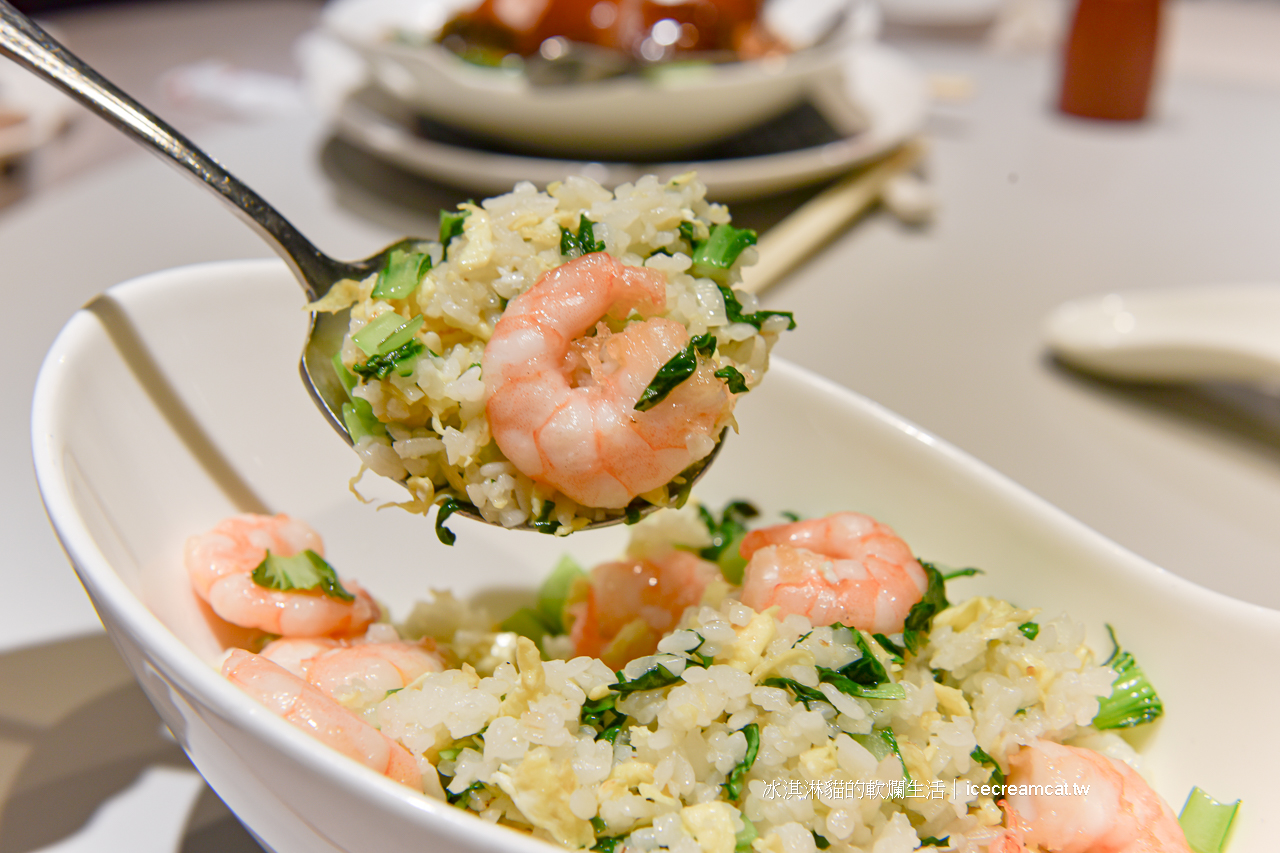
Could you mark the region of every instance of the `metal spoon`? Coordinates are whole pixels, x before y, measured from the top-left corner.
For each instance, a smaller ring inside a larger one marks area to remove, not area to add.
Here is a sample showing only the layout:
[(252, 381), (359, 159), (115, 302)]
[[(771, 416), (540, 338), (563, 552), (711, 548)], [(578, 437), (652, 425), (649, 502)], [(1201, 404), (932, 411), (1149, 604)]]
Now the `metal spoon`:
[[(390, 251), (421, 242), (408, 237), (361, 261), (342, 262), (325, 255), (268, 203), (163, 120), (93, 70), (7, 1), (0, 0), (0, 52), (59, 88), (219, 196), (272, 246), (293, 272), (311, 302), (321, 297), (337, 282), (348, 279), (361, 280), (385, 267)], [(350, 399), (332, 367), (331, 357), (339, 349), (350, 320), (346, 311), (312, 315), (310, 329), (299, 367), (308, 391), (328, 422), (349, 445), (353, 443), (342, 414), (342, 405)], [(697, 481), (718, 453), (722, 442), (718, 441), (714, 452), (683, 473), (686, 480)], [(458, 504), (453, 511), (462, 516), (485, 521), (469, 504)], [(630, 515), (646, 514), (658, 508), (644, 501)], [(588, 528), (615, 524), (626, 520), (626, 516), (590, 524)], [(527, 524), (518, 529), (534, 529)]]

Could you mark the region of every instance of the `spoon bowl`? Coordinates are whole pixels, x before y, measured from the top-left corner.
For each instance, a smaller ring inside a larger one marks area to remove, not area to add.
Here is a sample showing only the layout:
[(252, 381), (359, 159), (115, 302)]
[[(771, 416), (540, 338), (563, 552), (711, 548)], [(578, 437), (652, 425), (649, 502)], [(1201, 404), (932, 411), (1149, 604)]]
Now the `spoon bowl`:
[[(312, 303), (342, 280), (361, 280), (386, 268), (391, 252), (411, 248), (422, 241), (407, 237), (364, 259), (350, 262), (337, 260), (323, 253), (265, 200), (162, 119), (107, 80), (5, 0), (0, 0), (0, 52), (70, 95), (137, 142), (213, 192), (263, 237), (286, 263)], [(332, 358), (339, 351), (350, 320), (347, 310), (328, 313), (313, 312), (299, 368), (309, 394), (330, 425), (349, 445), (354, 443), (342, 410), (350, 399), (333, 367)], [(723, 440), (723, 435), (711, 454), (682, 473), (690, 485), (705, 472)], [(489, 523), (467, 503), (453, 503), (451, 512)], [(629, 515), (633, 519), (659, 507), (638, 500)], [(587, 524), (587, 528), (615, 524), (628, 519), (624, 516)], [(514, 529), (535, 529), (527, 523)]]
[(1131, 381), (1162, 382), (1217, 381), (1252, 383), (1276, 382), (1280, 375), (1280, 284), (1237, 284), (1147, 291), (1120, 292), (1074, 300), (1061, 305), (1045, 319), (1044, 336), (1051, 350), (1067, 364), (1107, 377)]

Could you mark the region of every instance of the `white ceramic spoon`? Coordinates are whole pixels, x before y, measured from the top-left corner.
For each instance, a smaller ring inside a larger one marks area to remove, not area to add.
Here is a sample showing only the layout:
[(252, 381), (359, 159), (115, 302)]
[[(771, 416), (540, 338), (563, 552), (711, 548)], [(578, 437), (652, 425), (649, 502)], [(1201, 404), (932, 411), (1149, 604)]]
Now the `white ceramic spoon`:
[(1058, 307), (1045, 321), (1044, 336), (1053, 353), (1072, 366), (1112, 378), (1135, 381), (1229, 381), (1255, 383), (1280, 381), (1280, 284), (1235, 284), (1164, 290), (1121, 292), (1070, 301)]

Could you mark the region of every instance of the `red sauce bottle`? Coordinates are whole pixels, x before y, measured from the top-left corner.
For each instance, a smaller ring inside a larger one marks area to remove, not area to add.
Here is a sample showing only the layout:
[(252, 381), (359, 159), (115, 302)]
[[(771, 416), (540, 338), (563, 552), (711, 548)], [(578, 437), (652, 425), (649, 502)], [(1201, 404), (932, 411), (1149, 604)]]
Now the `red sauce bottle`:
[(1154, 77), (1157, 53), (1161, 0), (1078, 0), (1064, 55), (1063, 74), (1059, 107), (1065, 113), (1084, 117), (1114, 120), (1139, 120), (1146, 116)]

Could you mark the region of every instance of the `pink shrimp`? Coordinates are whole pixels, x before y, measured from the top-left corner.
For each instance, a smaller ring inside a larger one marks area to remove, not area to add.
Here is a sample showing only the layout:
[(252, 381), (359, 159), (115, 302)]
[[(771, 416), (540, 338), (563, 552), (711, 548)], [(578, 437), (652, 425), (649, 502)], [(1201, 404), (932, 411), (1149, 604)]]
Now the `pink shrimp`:
[(697, 370), (654, 407), (642, 412), (633, 407), (660, 368), (687, 345), (689, 336), (682, 324), (656, 317), (632, 323), (616, 334), (600, 323), (593, 337), (582, 337), (607, 315), (620, 320), (634, 310), (645, 317), (661, 312), (665, 305), (665, 278), (657, 271), (624, 265), (605, 253), (591, 253), (546, 273), (532, 288), (508, 304), (485, 349), (481, 364), (487, 392), (487, 414), (496, 444), (517, 469), (535, 481), (552, 487), (587, 507), (622, 508), (639, 495), (662, 486), (713, 449), (716, 436), (730, 421), (734, 398), (707, 359), (699, 356)]
[[(571, 631), (576, 654), (603, 658), (611, 666), (619, 667), (632, 658), (652, 653), (659, 639), (675, 625), (687, 607), (698, 604), (707, 585), (718, 573), (718, 567), (686, 551), (674, 550), (649, 559), (603, 563), (591, 570), (591, 584), (588, 599), (578, 607)], [(622, 648), (608, 649), (626, 625), (642, 619), (650, 630), (633, 638)]]
[(379, 614), (379, 608), (367, 591), (347, 580), (342, 585), (356, 598), (348, 602), (314, 591), (277, 591), (260, 586), (252, 580), (252, 573), (268, 552), (287, 557), (309, 549), (322, 556), (324, 550), (319, 536), (306, 524), (283, 514), (272, 516), (244, 514), (224, 520), (207, 533), (189, 538), (184, 549), (184, 562), (196, 593), (222, 618), (234, 624), (285, 636), (359, 635)]
[(345, 709), (318, 689), (265, 657), (234, 649), (223, 665), (222, 674), (273, 712), (316, 739), (379, 773), (417, 790), (422, 790), (422, 774), (414, 757), (403, 747)]
[(820, 518), (763, 528), (746, 534), (739, 551), (749, 563), (745, 566), (741, 600), (757, 611), (777, 605), (782, 615), (803, 614), (815, 625), (839, 623), (869, 631), (891, 633), (903, 630), (905, 616), (927, 589), (927, 577), (907, 545), (890, 528), (863, 514), (843, 512)]
[(402, 641), (346, 643), (334, 640), (282, 638), (266, 645), (260, 653), (338, 701), (358, 690), (380, 698), (389, 691), (401, 689), (424, 673), (440, 671), (444, 666), (435, 651), (433, 641), (413, 642)]
[[(1171, 808), (1130, 766), (1092, 750), (1037, 739), (1009, 757), (1008, 785), (1020, 787), (1006, 797), (1005, 808), (1019, 841), (1056, 853), (1190, 853), (1190, 848)], [(1022, 786), (1044, 786), (1040, 789), (1030, 788), (1025, 793)], [(1081, 793), (1057, 794), (1058, 790)]]

